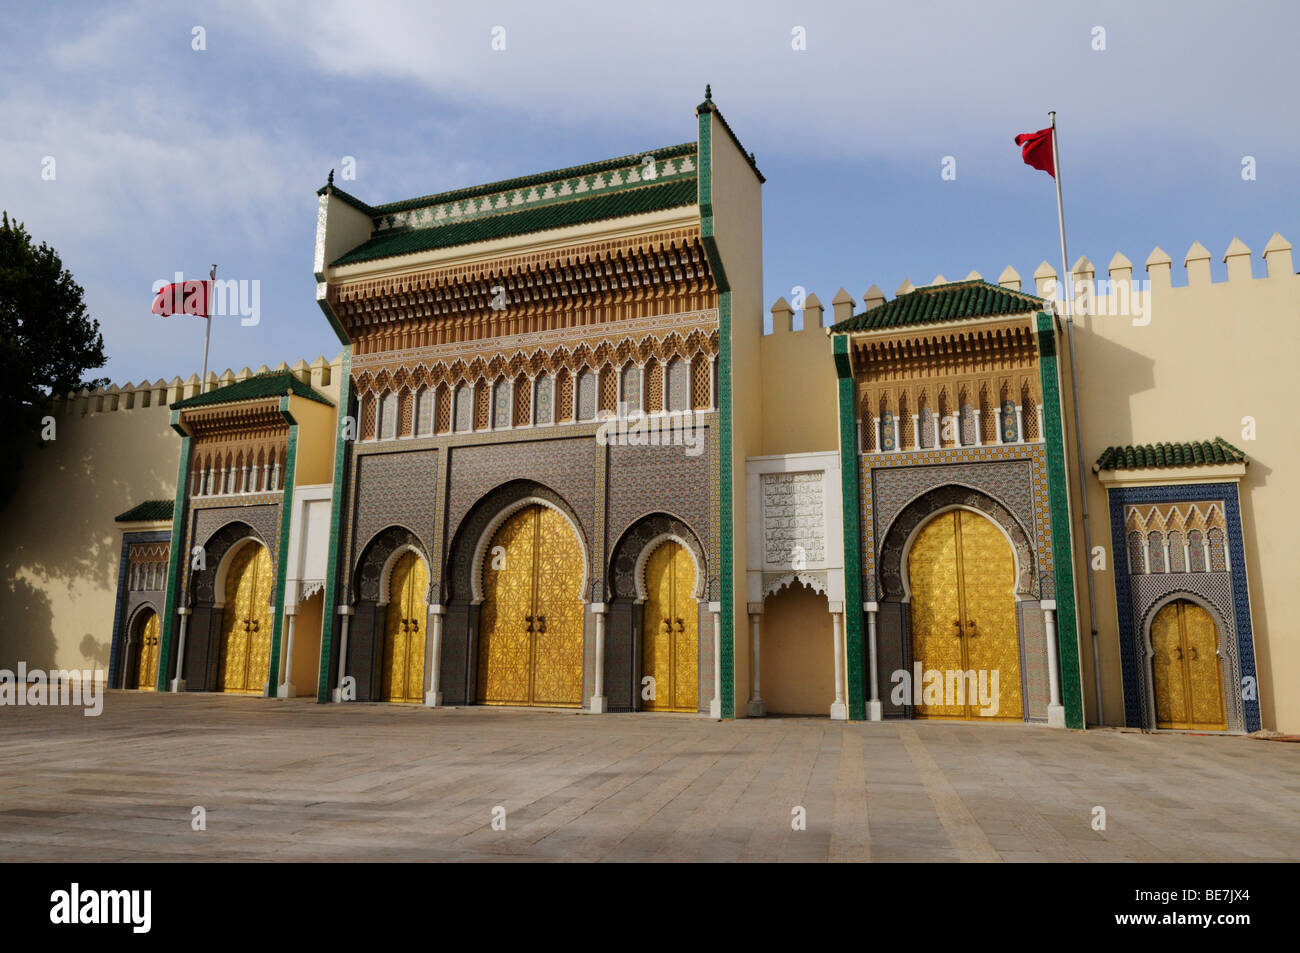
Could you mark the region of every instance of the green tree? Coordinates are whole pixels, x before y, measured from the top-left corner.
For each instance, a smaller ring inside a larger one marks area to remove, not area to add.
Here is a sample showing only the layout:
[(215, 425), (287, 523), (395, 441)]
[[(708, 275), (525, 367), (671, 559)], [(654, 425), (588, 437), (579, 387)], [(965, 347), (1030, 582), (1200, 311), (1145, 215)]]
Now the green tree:
[(88, 315), (82, 290), (53, 248), (43, 242), (37, 247), (21, 222), (9, 220), (5, 211), (0, 222), (0, 440), (8, 452), (0, 454), (0, 502), (10, 499), (20, 474), (24, 452), (41, 444), (42, 419), (48, 412), (52, 395), (107, 384), (107, 379), (85, 379), (86, 371), (105, 365), (104, 344), (98, 321)]

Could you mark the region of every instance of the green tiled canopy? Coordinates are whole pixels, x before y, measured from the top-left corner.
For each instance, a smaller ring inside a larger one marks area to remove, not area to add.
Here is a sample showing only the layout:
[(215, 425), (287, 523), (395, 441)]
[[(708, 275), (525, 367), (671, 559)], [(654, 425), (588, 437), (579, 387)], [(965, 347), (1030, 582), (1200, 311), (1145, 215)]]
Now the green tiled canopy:
[(1096, 470), (1117, 470), (1184, 467), (1248, 462), (1247, 455), (1218, 436), (1209, 441), (1116, 446), (1106, 448), (1096, 462)]
[(171, 404), (173, 409), (182, 409), (283, 396), (289, 391), (294, 395), (332, 406), (330, 401), (289, 371), (275, 371), (252, 376), (242, 381), (218, 387), (207, 392)]
[(697, 178), (693, 176), (662, 184), (651, 185), (565, 202), (429, 228), (412, 228), (390, 231), (372, 238), (336, 260), (331, 265), (342, 265), (490, 240), (688, 205), (697, 202)]
[(832, 332), (843, 332), (898, 328), (978, 317), (1025, 313), (1041, 311), (1045, 305), (1043, 300), (1034, 296), (1011, 290), (977, 279), (922, 287), (870, 310), (833, 325)]
[(115, 522), (123, 523), (132, 522), (149, 522), (172, 521), (174, 500), (150, 500), (141, 503), (115, 517)]

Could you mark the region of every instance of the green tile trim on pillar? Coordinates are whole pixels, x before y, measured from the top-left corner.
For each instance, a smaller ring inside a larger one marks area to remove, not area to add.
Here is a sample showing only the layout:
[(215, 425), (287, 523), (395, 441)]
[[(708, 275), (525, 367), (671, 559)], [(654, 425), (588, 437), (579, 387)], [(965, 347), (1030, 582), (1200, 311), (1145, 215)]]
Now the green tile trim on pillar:
[(845, 592), (845, 648), (847, 656), (847, 695), (849, 720), (865, 721), (863, 621), (861, 566), (861, 511), (859, 493), (859, 466), (854, 408), (854, 384), (847, 336), (836, 334), (833, 338), (833, 353), (838, 381), (839, 429)]
[(1066, 456), (1059, 368), (1053, 316), (1040, 311), (1037, 318), (1040, 375), (1044, 420), (1054, 573), (1057, 637), (1062, 699), (1067, 728), (1084, 729), (1075, 585), (1071, 535), (1072, 530), (1066, 472)]
[[(268, 675), (268, 697), (278, 697), (281, 641), (284, 624), (288, 554), (292, 523), (298, 429), (298, 424), (289, 410), (289, 396), (280, 398), (280, 414), (289, 423), (289, 433), (286, 453), (287, 460), (283, 482), (277, 567), (270, 664)], [(292, 662), (290, 658), (285, 675), (285, 683), (290, 681)]]
[[(337, 604), (341, 555), (341, 537), (347, 455), (350, 449), (349, 434), (353, 424), (350, 417), (351, 385), (350, 375), (352, 348), (345, 342), (342, 347), (339, 396), (337, 404), (336, 437), (331, 502), (331, 517), (325, 585), (323, 601), (322, 640), (317, 697), (318, 703), (329, 703), (331, 695), (330, 676), (340, 620)], [(332, 312), (325, 301), (320, 301), (321, 306), (333, 322)]]
[(720, 253), (716, 243), (711, 196), (711, 111), (698, 111), (698, 183), (702, 241), (719, 293), (719, 352), (717, 361), (719, 440), (719, 492), (720, 594), (720, 622), (721, 714), (724, 719), (734, 718), (734, 553), (732, 388), (731, 293)]
[(187, 554), (183, 551), (184, 527), (188, 514), (187, 508), (191, 453), (191, 438), (179, 424), (179, 410), (171, 412), (171, 426), (181, 437), (180, 459), (178, 464), (177, 487), (174, 505), (162, 636), (161, 659), (157, 675), (156, 689), (161, 692), (167, 690), (169, 678), (174, 670), (178, 599), (180, 592), (179, 582), (187, 564)]

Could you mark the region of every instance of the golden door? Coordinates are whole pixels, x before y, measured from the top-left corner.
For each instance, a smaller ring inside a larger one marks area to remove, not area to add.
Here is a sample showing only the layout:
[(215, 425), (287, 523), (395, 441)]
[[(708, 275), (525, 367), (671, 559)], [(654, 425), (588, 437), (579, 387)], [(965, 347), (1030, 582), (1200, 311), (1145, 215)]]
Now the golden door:
[(228, 570), (221, 642), (219, 691), (246, 694), (262, 694), (269, 673), (272, 627), (272, 614), (269, 604), (271, 585), (271, 565), (268, 550), (259, 544), (249, 542), (236, 554)]
[[(937, 704), (920, 704), (914, 709), (917, 717), (973, 719), (984, 718), (1019, 719), (1023, 717), (1019, 660), (1019, 640), (1014, 600), (1015, 562), (1009, 543), (993, 522), (968, 511), (956, 510), (940, 514), (923, 527), (908, 556), (908, 575), (911, 592), (911, 637), (914, 663), (921, 662), (922, 672), (937, 670), (943, 679), (944, 695)], [(998, 675), (997, 714), (982, 715), (978, 697), (971, 697), (982, 675), (991, 692), (993, 671)], [(950, 673), (974, 671), (977, 682), (964, 681), (964, 698), (946, 692)]]
[(1218, 655), (1218, 632), (1212, 617), (1205, 608), (1185, 600), (1178, 600), (1163, 607), (1156, 615), (1151, 624), (1152, 665), (1157, 727), (1174, 729), (1227, 730), (1221, 664)]
[(136, 683), (134, 687), (139, 690), (155, 690), (156, 685), (159, 645), (160, 621), (156, 612), (146, 610), (146, 616), (138, 627), (138, 639), (136, 649)]
[(398, 561), (391, 572), (382, 665), (382, 684), (380, 700), (392, 702), (420, 702), (423, 696), (427, 606), (425, 601), (428, 585), (428, 574), (423, 561), (415, 552), (407, 551)]
[(548, 507), (532, 505), (512, 515), (497, 531), (486, 554), (483, 569), (483, 601), (480, 614), (477, 685), (479, 701), (486, 704), (579, 707), (582, 700), (584, 608), (581, 593), (583, 565), (582, 549), (564, 517)]
[(647, 561), (645, 573), (647, 597), (643, 609), (642, 646), (642, 675), (654, 678), (655, 698), (641, 703), (642, 710), (693, 712), (698, 711), (698, 603), (692, 596), (695, 572), (692, 559), (679, 543), (669, 540), (654, 550)]

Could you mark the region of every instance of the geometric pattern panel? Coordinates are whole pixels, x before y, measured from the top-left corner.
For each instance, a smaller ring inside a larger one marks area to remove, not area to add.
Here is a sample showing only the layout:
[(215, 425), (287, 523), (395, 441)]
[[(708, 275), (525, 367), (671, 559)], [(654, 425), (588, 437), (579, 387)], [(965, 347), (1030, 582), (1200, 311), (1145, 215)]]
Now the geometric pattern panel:
[[(608, 517), (609, 538), (611, 542), (622, 539), (641, 520), (654, 513), (669, 514), (690, 529), (682, 537), (702, 539), (709, 522), (709, 458), (707, 454), (689, 455), (682, 446), (609, 446)], [(701, 564), (715, 570), (717, 564), (711, 559), (704, 559)], [(611, 586), (617, 591), (622, 582), (612, 582)], [(705, 594), (717, 591), (710, 584)], [(696, 437), (703, 439), (705, 435), (697, 431)]]
[[(611, 599), (634, 601), (637, 597), (635, 570), (638, 559), (651, 540), (663, 535), (673, 535), (686, 541), (698, 564), (705, 569), (706, 580), (708, 562), (696, 533), (682, 521), (663, 513), (658, 513), (643, 518), (627, 531), (615, 546), (611, 559), (612, 575), (610, 579)], [(692, 594), (695, 581), (692, 577)]]
[[(426, 551), (418, 538), (403, 526), (391, 526), (370, 541), (356, 569), (353, 591), (358, 602), (378, 603), (386, 595), (381, 591), (383, 568), (397, 549), (403, 546), (413, 546), (427, 566), (429, 561)], [(425, 580), (423, 589), (416, 594), (422, 604), (427, 598), (427, 576), (421, 576)]]
[[(437, 450), (360, 454), (355, 458), (354, 493), (353, 553), (349, 565), (358, 566), (362, 548), (367, 547), (380, 531), (395, 525), (404, 528), (415, 536), (415, 543), (428, 564), (429, 542), (433, 539), (437, 508), (436, 482), (439, 462)], [(432, 576), (438, 576), (437, 567), (430, 567)], [(360, 598), (378, 598), (378, 596), (360, 596)]]

